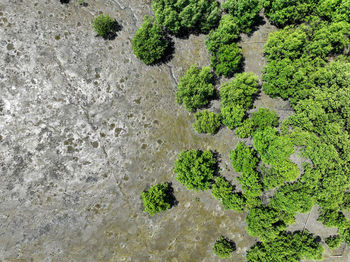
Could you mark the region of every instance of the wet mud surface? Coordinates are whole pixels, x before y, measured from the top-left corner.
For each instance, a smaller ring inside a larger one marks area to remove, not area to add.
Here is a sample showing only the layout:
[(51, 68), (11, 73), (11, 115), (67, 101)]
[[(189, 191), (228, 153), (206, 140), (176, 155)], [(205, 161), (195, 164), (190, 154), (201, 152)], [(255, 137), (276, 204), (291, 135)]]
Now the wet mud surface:
[[(233, 240), (237, 246), (233, 261), (244, 261), (244, 254), (256, 240), (245, 233), (245, 215), (223, 210), (222, 206), (206, 192), (197, 193), (189, 191), (176, 181), (172, 171), (174, 159), (181, 150), (195, 148), (210, 149), (219, 153), (222, 174), (232, 181), (235, 175), (227, 155), (238, 141), (233, 132), (224, 127), (214, 136), (196, 134), (192, 128), (193, 116), (175, 103), (176, 82), (195, 61), (202, 66), (209, 65), (209, 57), (204, 44), (205, 36), (191, 36), (187, 39), (174, 39), (175, 51), (172, 61), (158, 66), (146, 66), (131, 53), (131, 40), (144, 15), (151, 14), (151, 0), (110, 0), (86, 1), (88, 6), (80, 6), (73, 2), (63, 6), (58, 0), (27, 1), (23, 0), (1, 0), (0, 5), (0, 226), (0, 261), (203, 261), (220, 261), (212, 253), (212, 244), (221, 233)], [(143, 213), (140, 192), (159, 182), (171, 182), (178, 205), (168, 211), (153, 217)], [(260, 74), (265, 62), (261, 50), (269, 32), (277, 29), (266, 23), (250, 36), (242, 36), (241, 44), (245, 59), (245, 70)], [(92, 29), (92, 19), (100, 13), (108, 13), (123, 26), (113, 41), (107, 41), (97, 37)], [(292, 113), (288, 103), (279, 99), (272, 99), (261, 93), (254, 106), (274, 108), (283, 119)], [(313, 228), (317, 216), (311, 215), (306, 228)], [(305, 215), (301, 215), (294, 229), (304, 226)], [(339, 258), (331, 257), (326, 261), (347, 261), (345, 255)], [(211, 107), (218, 111), (220, 101), (213, 101)], [(310, 231), (319, 234), (321, 225)]]

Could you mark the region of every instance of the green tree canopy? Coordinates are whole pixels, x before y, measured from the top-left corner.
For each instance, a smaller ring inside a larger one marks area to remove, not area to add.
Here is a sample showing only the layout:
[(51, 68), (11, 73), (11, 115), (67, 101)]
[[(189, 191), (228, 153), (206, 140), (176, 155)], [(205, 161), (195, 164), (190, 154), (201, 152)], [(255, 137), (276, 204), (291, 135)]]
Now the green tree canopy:
[(214, 90), (214, 86), (213, 84), (214, 80), (213, 75), (209, 67), (204, 67), (201, 69), (194, 63), (188, 70), (185, 75), (180, 80), (177, 88), (176, 99), (177, 103), (182, 103), (188, 111), (193, 111), (197, 109), (207, 105), (209, 103), (209, 99), (213, 96)]
[(220, 128), (221, 124), (221, 117), (220, 115), (213, 112), (211, 112), (207, 110), (203, 110), (196, 113), (195, 114), (195, 122), (193, 125), (194, 129), (199, 133), (204, 133), (213, 134)]
[(152, 216), (162, 211), (164, 211), (170, 209), (172, 205), (173, 199), (170, 186), (168, 183), (163, 183), (161, 184), (157, 184), (149, 188), (148, 191), (142, 192), (141, 195), (145, 209), (145, 212), (150, 213), (148, 214)]
[(185, 185), (188, 190), (192, 189), (196, 191), (201, 190), (205, 190), (209, 189), (213, 181), (214, 176), (216, 169), (216, 162), (213, 155), (209, 150), (205, 151), (193, 150), (189, 150), (187, 151), (183, 151), (179, 154), (178, 158), (175, 162), (175, 166), (174, 171), (177, 174), (176, 179), (181, 183)]
[(132, 47), (133, 51), (137, 58), (141, 59), (144, 63), (148, 65), (153, 64), (159, 61), (165, 57), (167, 48), (168, 48), (169, 44), (168, 40), (164, 37), (161, 27), (156, 23), (152, 17), (146, 16), (142, 25), (136, 32), (134, 37), (132, 41)]

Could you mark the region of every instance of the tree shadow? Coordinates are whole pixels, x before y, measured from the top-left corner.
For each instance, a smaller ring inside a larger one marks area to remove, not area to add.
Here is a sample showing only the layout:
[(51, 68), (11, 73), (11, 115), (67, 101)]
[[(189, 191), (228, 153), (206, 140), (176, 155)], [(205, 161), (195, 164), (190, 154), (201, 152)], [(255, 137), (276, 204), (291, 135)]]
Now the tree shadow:
[(170, 207), (174, 207), (177, 206), (179, 202), (177, 200), (174, 195), (174, 190), (172, 186), (172, 183), (171, 182), (167, 182), (168, 186), (167, 197), (168, 203), (172, 206)]
[(221, 238), (229, 243), (230, 247), (231, 245), (232, 252), (236, 251), (237, 248), (235, 243), (234, 241), (229, 239), (226, 237), (222, 235), (221, 234)]
[(215, 151), (211, 151), (211, 152), (213, 155), (214, 161), (215, 159), (214, 172), (214, 177), (216, 177), (220, 176), (220, 167), (219, 167), (221, 162), (221, 158), (222, 159), (220, 154), (218, 153), (220, 152)]
[(259, 15), (260, 16), (257, 16), (253, 24), (249, 33), (247, 33), (247, 36), (250, 37), (259, 29), (259, 27), (264, 25), (265, 23), (266, 25), (266, 21), (265, 21), (263, 16)]
[(63, 4), (67, 4), (71, 1), (69, 0), (60, 0), (60, 3)]
[(164, 38), (168, 43), (168, 45), (165, 51), (163, 57), (151, 64), (149, 65), (154, 66), (158, 66), (162, 64), (165, 64), (171, 61), (173, 58), (175, 51), (175, 45), (173, 39), (167, 35), (165, 35)]
[(111, 25), (111, 28), (109, 32), (104, 36), (102, 37), (106, 40), (113, 40), (117, 37), (117, 33), (123, 29), (121, 28), (123, 28), (121, 24), (120, 24), (115, 20), (114, 20)]

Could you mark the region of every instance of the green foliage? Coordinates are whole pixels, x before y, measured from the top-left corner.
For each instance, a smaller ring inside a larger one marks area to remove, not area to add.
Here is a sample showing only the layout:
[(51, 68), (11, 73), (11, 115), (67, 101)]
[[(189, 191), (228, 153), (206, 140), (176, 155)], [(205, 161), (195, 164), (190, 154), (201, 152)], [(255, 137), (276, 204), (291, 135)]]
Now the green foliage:
[(299, 261), (303, 259), (314, 260), (322, 260), (323, 247), (318, 243), (316, 238), (311, 234), (306, 231), (302, 232), (284, 233), (280, 235), (271, 242), (263, 243), (257, 243), (248, 251), (247, 256), (247, 262), (261, 262), (282, 261), (286, 261), (295, 262)]
[(263, 88), (266, 93), (273, 96), (278, 95), (285, 99), (290, 98), (294, 105), (298, 100), (306, 98), (314, 93), (312, 89), (316, 89), (319, 85), (331, 88), (331, 84), (326, 81), (333, 78), (329, 77), (333, 74), (334, 78), (331, 82), (336, 82), (333, 80), (341, 78), (345, 71), (335, 71), (344, 67), (344, 59), (340, 59), (327, 65), (329, 55), (348, 54), (350, 45), (348, 33), (350, 29), (350, 24), (345, 22), (330, 23), (318, 21), (317, 19), (309, 24), (303, 24), (298, 27), (289, 27), (271, 34), (264, 48), (264, 52), (269, 62), (263, 71)]
[(212, 153), (208, 150), (203, 152), (198, 150), (191, 150), (187, 151), (183, 151), (179, 154), (178, 158), (175, 162), (175, 166), (174, 171), (177, 175), (177, 180), (181, 183), (185, 185), (187, 189), (194, 189), (195, 191), (202, 190), (207, 190), (211, 186), (215, 171), (216, 171), (216, 162)]
[(312, 194), (312, 192), (301, 183), (297, 182), (298, 183), (287, 184), (279, 188), (270, 202), (270, 206), (277, 210), (282, 210), (287, 213), (291, 214), (294, 216), (298, 213), (305, 213), (309, 212), (314, 204), (314, 200)]
[(234, 19), (231, 15), (223, 15), (220, 21), (220, 23), (218, 27), (215, 31), (213, 30), (210, 32), (206, 39), (205, 43), (210, 53), (215, 54), (215, 53), (221, 46), (225, 45), (229, 45), (231, 44), (239, 38), (239, 28), (236, 23)]
[(221, 116), (218, 114), (211, 112), (207, 110), (205, 110), (195, 113), (195, 122), (193, 126), (195, 130), (199, 133), (205, 133), (214, 134), (218, 129), (221, 125)]
[(161, 183), (163, 184), (157, 184), (149, 188), (148, 191), (142, 192), (141, 195), (145, 209), (144, 211), (148, 213), (152, 216), (162, 211), (164, 211), (170, 209), (172, 204), (172, 197), (169, 184), (165, 183)]
[(248, 214), (246, 221), (248, 225), (247, 227), (247, 231), (251, 236), (258, 237), (263, 242), (271, 241), (277, 237), (280, 233), (286, 229), (286, 225), (280, 216), (280, 212), (274, 209), (269, 208), (261, 206), (261, 207), (251, 209)]
[(93, 23), (93, 27), (95, 31), (98, 35), (103, 37), (106, 38), (112, 33), (113, 33), (114, 20), (107, 14), (101, 14), (94, 19)]
[(253, 112), (251, 118), (244, 121), (242, 125), (235, 130), (236, 135), (241, 138), (246, 138), (252, 135), (255, 131), (260, 131), (268, 127), (277, 127), (278, 125), (278, 118), (277, 114), (273, 111), (269, 109), (265, 108), (259, 108), (258, 112)]
[(257, 0), (226, 0), (222, 5), (223, 9), (225, 9), (233, 17), (233, 21), (239, 26), (241, 32), (250, 33), (253, 26), (256, 25), (259, 19), (259, 13), (262, 8), (261, 1)]
[(228, 258), (232, 257), (232, 254), (234, 250), (234, 245), (229, 241), (223, 237), (221, 235), (216, 241), (213, 246), (213, 253), (221, 258)]
[(247, 146), (243, 143), (239, 142), (235, 148), (235, 149), (230, 152), (230, 159), (232, 160), (232, 164), (236, 172), (242, 172), (238, 180), (241, 184), (244, 191), (244, 195), (248, 198), (255, 197), (260, 195), (262, 190), (261, 179), (261, 175), (256, 170), (259, 160), (256, 156), (256, 151), (253, 149)]
[(227, 82), (220, 88), (221, 108), (222, 118), (222, 122), (231, 129), (241, 125), (244, 118), (247, 110), (252, 107), (253, 103), (254, 96), (258, 91), (258, 77), (252, 73), (243, 73), (237, 74), (235, 78)]
[(321, 209), (319, 210), (319, 214), (318, 221), (320, 222), (327, 227), (333, 227), (344, 228), (346, 225), (346, 219), (343, 213), (339, 211), (335, 210), (325, 209)]
[(154, 22), (152, 17), (146, 16), (142, 25), (136, 32), (134, 37), (132, 41), (132, 47), (133, 51), (137, 58), (141, 59), (144, 63), (148, 65), (153, 64), (162, 59), (166, 55), (166, 51), (168, 47), (169, 43), (168, 42), (163, 35), (162, 30), (160, 26)]
[(209, 67), (204, 67), (201, 69), (194, 63), (188, 70), (185, 75), (180, 80), (177, 88), (176, 99), (177, 103), (182, 103), (188, 111), (193, 111), (197, 109), (207, 105), (209, 103), (209, 99), (213, 96), (214, 88), (213, 83), (214, 79)]
[(220, 12), (219, 3), (215, 0), (171, 0), (173, 1), (165, 0), (153, 0), (153, 8), (155, 15), (156, 21), (167, 29), (171, 33), (177, 35), (184, 33), (184, 32), (199, 31), (203, 33), (209, 32), (209, 30), (216, 27), (220, 18)]
[(262, 181), (264, 185), (265, 188), (269, 190), (282, 185), (286, 182), (290, 182), (296, 180), (299, 175), (299, 170), (297, 165), (288, 160), (283, 160), (285, 161), (280, 161), (274, 162), (272, 166), (269, 168), (265, 166), (261, 167), (261, 171), (263, 175)]
[(291, 140), (288, 136), (280, 136), (275, 128), (268, 127), (263, 130), (256, 132), (253, 137), (253, 144), (255, 148), (258, 152), (263, 162), (267, 164), (271, 164), (288, 160), (290, 155), (294, 153), (294, 146)]
[(263, 0), (264, 10), (265, 8), (265, 13), (269, 18), (271, 22), (278, 26), (282, 27), (289, 24), (295, 24), (304, 21), (307, 16), (312, 14), (319, 1), (320, 0)]
[(218, 75), (222, 75), (226, 77), (232, 77), (236, 71), (237, 72), (240, 68), (240, 67), (242, 60), (242, 53), (241, 48), (235, 43), (233, 43), (228, 45), (223, 45), (219, 47), (215, 54), (211, 56), (211, 65), (214, 69), (215, 67), (216, 72)]
[(257, 167), (259, 160), (256, 156), (256, 151), (252, 148), (248, 146), (246, 146), (243, 142), (239, 142), (235, 148), (235, 149), (230, 152), (230, 158), (232, 161), (232, 165), (236, 172), (249, 172), (255, 170)]
[(329, 248), (332, 249), (337, 249), (340, 245), (342, 241), (341, 240), (340, 236), (338, 235), (335, 235), (327, 237), (325, 241)]
[(316, 13), (323, 18), (328, 20), (335, 21), (345, 21), (350, 22), (350, 2), (345, 0), (320, 0), (317, 9)]
[(219, 199), (225, 208), (226, 209), (230, 209), (236, 211), (242, 211), (244, 207), (245, 203), (245, 200), (241, 193), (233, 193), (234, 189), (233, 187), (228, 181), (221, 177), (217, 177), (212, 187), (212, 195), (217, 199)]

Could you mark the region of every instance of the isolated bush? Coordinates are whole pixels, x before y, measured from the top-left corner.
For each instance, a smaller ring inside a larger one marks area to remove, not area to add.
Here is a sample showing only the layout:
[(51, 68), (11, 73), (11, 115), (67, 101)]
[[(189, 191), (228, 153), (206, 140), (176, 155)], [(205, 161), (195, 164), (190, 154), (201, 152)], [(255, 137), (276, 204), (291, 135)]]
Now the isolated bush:
[(226, 0), (222, 5), (223, 9), (227, 11), (232, 16), (234, 21), (239, 27), (241, 32), (247, 33), (251, 32), (253, 26), (256, 25), (259, 19), (259, 13), (262, 8), (261, 1), (257, 0)]
[(178, 158), (175, 162), (175, 166), (174, 171), (177, 175), (177, 180), (181, 183), (185, 185), (187, 189), (194, 189), (195, 191), (202, 190), (208, 190), (213, 181), (214, 174), (216, 170), (216, 162), (213, 155), (209, 150), (205, 151), (193, 150), (188, 151), (183, 151), (179, 154)]
[(221, 258), (228, 258), (232, 257), (232, 254), (234, 250), (234, 245), (229, 241), (223, 237), (222, 236), (218, 238), (214, 244), (213, 249), (213, 253)]
[(114, 21), (108, 14), (101, 14), (94, 19), (93, 23), (93, 27), (96, 33), (100, 36), (107, 38), (113, 33)]
[(132, 47), (133, 51), (137, 58), (141, 59), (145, 64), (149, 65), (159, 61), (165, 57), (167, 48), (168, 48), (169, 44), (168, 40), (163, 36), (162, 30), (160, 26), (154, 22), (153, 18), (149, 16), (145, 16), (144, 21), (140, 28), (136, 32), (134, 37), (132, 40)]
[(335, 235), (327, 237), (325, 241), (327, 245), (330, 249), (337, 249), (340, 245), (342, 241), (341, 240), (340, 236), (338, 235)]
[(203, 133), (214, 134), (218, 129), (221, 125), (221, 117), (220, 115), (213, 112), (211, 112), (207, 110), (204, 110), (199, 112), (195, 113), (195, 122), (193, 125), (194, 129), (199, 133)]
[(225, 178), (221, 177), (217, 177), (214, 184), (212, 186), (212, 194), (215, 198), (220, 200), (225, 209), (230, 209), (236, 211), (242, 211), (244, 207), (245, 203), (245, 199), (241, 193), (234, 193), (234, 188)]
[(242, 53), (241, 48), (235, 43), (233, 43), (229, 45), (224, 45), (220, 46), (218, 50), (216, 51), (214, 55), (211, 56), (211, 65), (214, 69), (215, 67), (216, 72), (218, 75), (222, 75), (226, 77), (230, 77), (234, 75), (240, 68), (242, 60)]
[(188, 111), (193, 111), (197, 109), (207, 105), (209, 103), (209, 99), (213, 96), (214, 90), (214, 84), (213, 86), (214, 78), (209, 67), (204, 67), (201, 69), (194, 63), (188, 70), (185, 75), (180, 80), (177, 88), (176, 99), (177, 103), (182, 103)]
[(162, 211), (164, 211), (170, 209), (172, 204), (172, 195), (170, 186), (166, 183), (161, 183), (163, 184), (157, 184), (149, 188), (148, 191), (142, 192), (141, 195), (145, 209), (144, 211), (148, 213), (152, 216)]
[(208, 32), (211, 29), (216, 27), (220, 18), (220, 12), (219, 3), (215, 0), (174, 0), (170, 1), (166, 0), (153, 0), (153, 8), (155, 15), (156, 21), (167, 29), (171, 34), (179, 35), (194, 31), (198, 31), (204, 33)]

